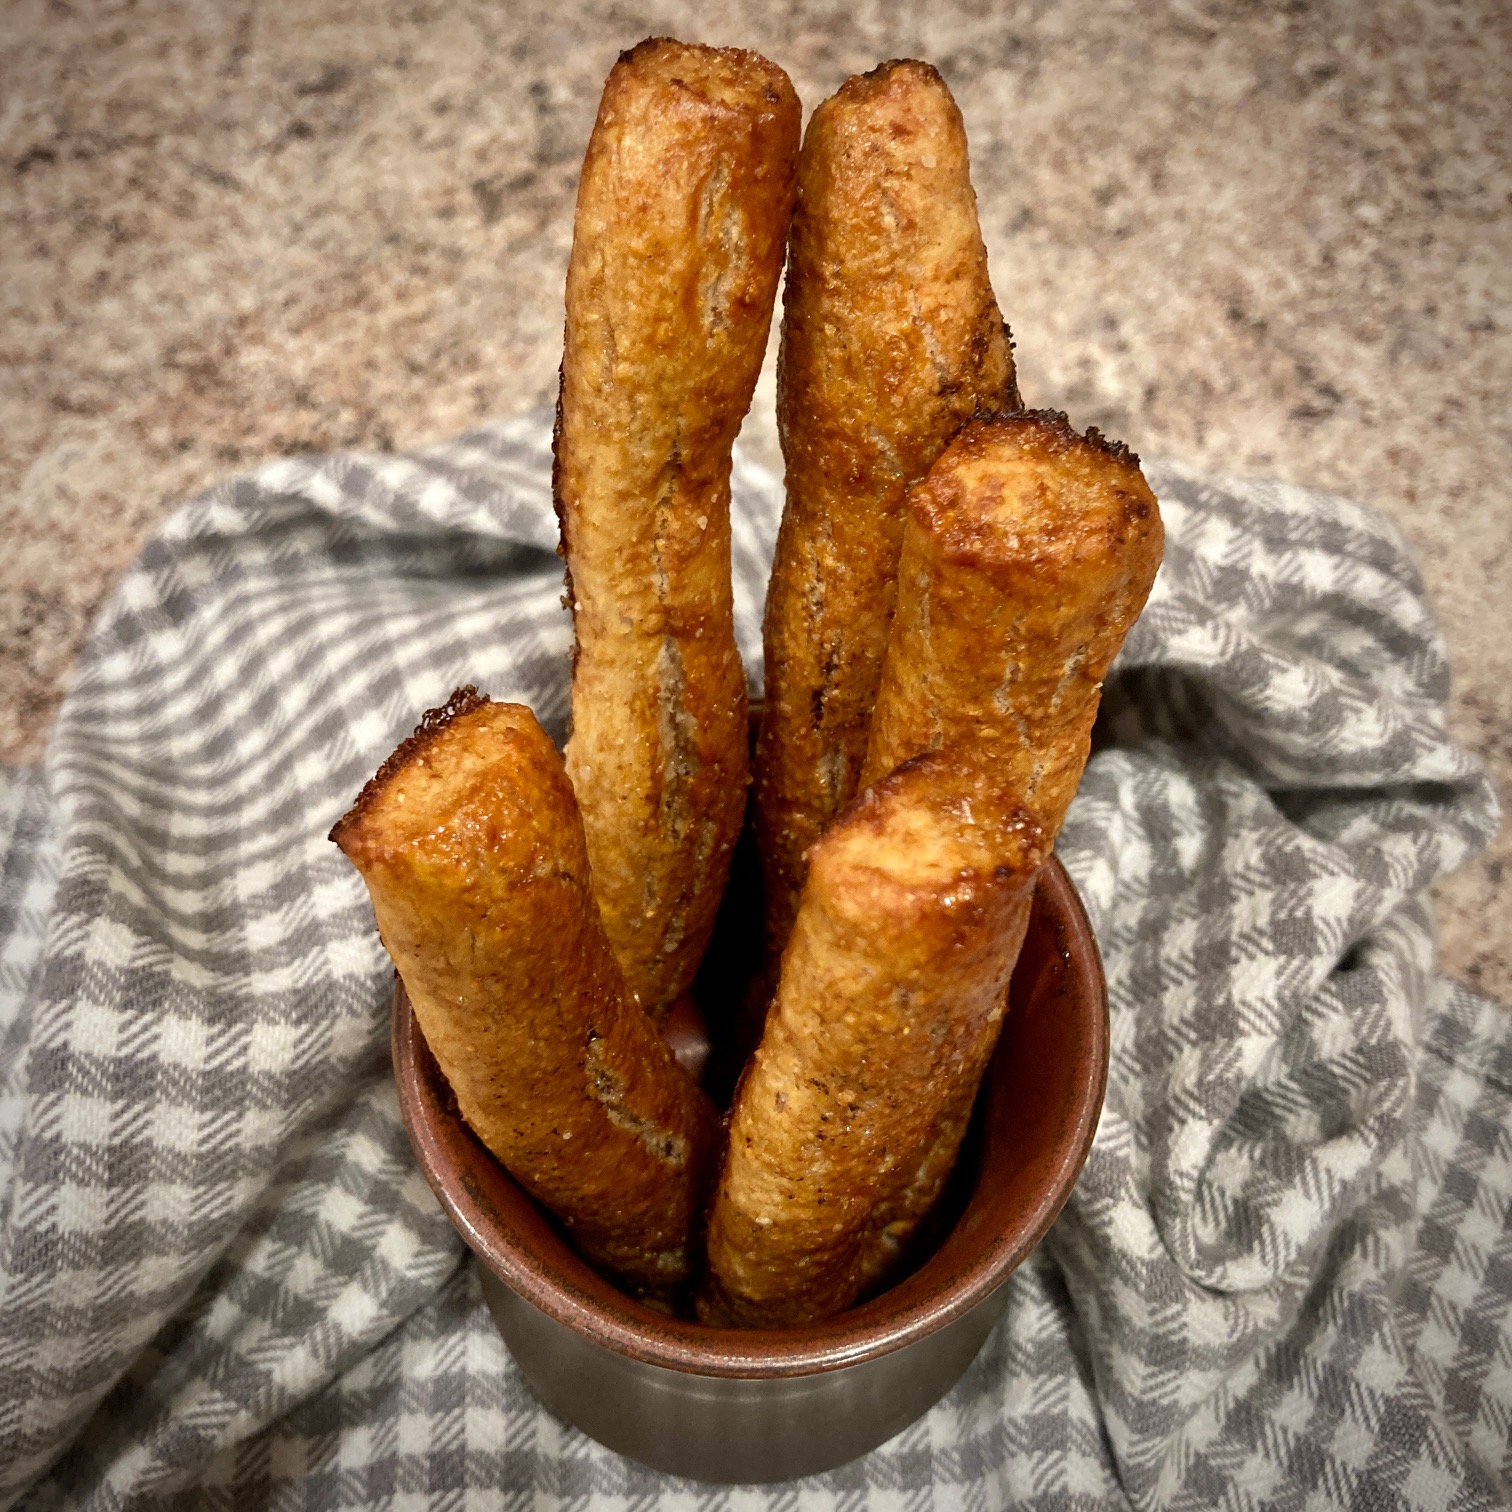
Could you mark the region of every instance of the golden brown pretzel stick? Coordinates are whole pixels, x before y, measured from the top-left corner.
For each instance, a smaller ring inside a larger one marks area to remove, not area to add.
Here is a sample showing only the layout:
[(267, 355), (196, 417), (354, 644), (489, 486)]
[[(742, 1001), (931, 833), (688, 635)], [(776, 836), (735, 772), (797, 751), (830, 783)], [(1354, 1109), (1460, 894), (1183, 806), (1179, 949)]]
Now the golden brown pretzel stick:
[[(1037, 412), (972, 424), (954, 441), (912, 495), (900, 556), (898, 600), (872, 724), (864, 781), (870, 783), (919, 751), (971, 741), (987, 749), (986, 763), (1008, 795), (1028, 805), (1052, 842), (1081, 779), (1106, 670), (1143, 607), (1161, 560), (1163, 537), (1158, 505), (1130, 451), (1091, 432), (1081, 438), (1060, 414)], [(962, 1051), (967, 1069), (955, 1098), (943, 1109), (922, 1160), (880, 1203), (859, 1267), (868, 1284), (893, 1264), (900, 1242), (934, 1203), (954, 1162), (979, 1082), (996, 1042), (996, 1029)]]
[(992, 294), (970, 178), (964, 123), (946, 85), (930, 65), (905, 60), (850, 79), (815, 111), (805, 134), (785, 293), (777, 413), (786, 465), (787, 500), (768, 592), (765, 623), (766, 705), (756, 760), (757, 834), (762, 858), (768, 952), (779, 954), (797, 907), (807, 849), (856, 792), (886, 640), (906, 492), (929, 468), (951, 437), (974, 413), (1018, 407), (1009, 335)]
[(792, 202), (801, 107), (784, 72), (754, 53), (653, 40), (620, 57), (607, 81), (581, 177), (566, 295), (567, 317), (555, 450), (555, 491), (577, 640), (567, 766), (582, 809), (596, 896), (632, 999), (659, 1019), (691, 981), (710, 932), (743, 814), (748, 773), (746, 686), (732, 628), (729, 519), (730, 452), (761, 367)]
[(765, 1033), (737, 1093), (725, 1161), (708, 1222), (709, 1279), (699, 1304), (705, 1321), (763, 1327), (817, 1320), (851, 1305), (863, 1281), (858, 1263), (876, 1202), (894, 1172), (913, 1169), (934, 1120), (961, 1080), (960, 1046), (975, 1044), (1000, 1017), (1044, 846), (1037, 824), (975, 762), (945, 750), (906, 764), (855, 801), (817, 843)]
[(649, 1018), (629, 1004), (590, 890), (588, 862), (575, 799), (558, 754), (528, 708), (480, 699), (472, 688), (460, 691), (393, 754), (331, 834), (367, 882), (383, 940), (405, 983), (416, 1017), (469, 1125), (528, 1192), (563, 1218), (583, 1254), (642, 1288), (667, 1292), (688, 1275), (689, 1243), (711, 1177), (719, 1131), (716, 1110), (676, 1064)]

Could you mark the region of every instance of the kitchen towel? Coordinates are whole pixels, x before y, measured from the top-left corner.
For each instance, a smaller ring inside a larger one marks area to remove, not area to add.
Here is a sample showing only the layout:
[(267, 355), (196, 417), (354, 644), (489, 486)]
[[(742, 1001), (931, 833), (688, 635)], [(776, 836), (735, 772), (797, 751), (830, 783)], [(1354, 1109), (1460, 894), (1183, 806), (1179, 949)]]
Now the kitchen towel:
[[(464, 682), (532, 705), (559, 738), (567, 715), (569, 633), (550, 497), (550, 417), (532, 413), (409, 456), (351, 454), (275, 463), (199, 496), (154, 536), (94, 629), (41, 768), (0, 777), (0, 1503), (33, 1507), (758, 1509), (1493, 1507), (1507, 1504), (1512, 1442), (1512, 1016), (1434, 975), (1427, 885), (1482, 847), (1498, 820), (1488, 778), (1445, 734), (1446, 662), (1418, 577), (1392, 528), (1364, 508), (1313, 492), (1151, 464), (1169, 541), (1154, 596), (1109, 679), (1095, 753), (1058, 844), (1099, 935), (1109, 975), (1113, 1051), (1107, 1102), (1086, 1171), (1052, 1234), (1012, 1280), (1007, 1316), (959, 1386), (919, 1423), (849, 1467), (789, 1486), (728, 1490), (667, 1480), (596, 1445), (538, 1408), (490, 1324), (471, 1263), (415, 1168), (398, 1115), (387, 1054), (391, 974), (359, 879), (325, 834), (421, 712)], [(733, 553), (739, 638), (758, 682), (760, 606), (781, 497), (775, 479), (736, 458)]]

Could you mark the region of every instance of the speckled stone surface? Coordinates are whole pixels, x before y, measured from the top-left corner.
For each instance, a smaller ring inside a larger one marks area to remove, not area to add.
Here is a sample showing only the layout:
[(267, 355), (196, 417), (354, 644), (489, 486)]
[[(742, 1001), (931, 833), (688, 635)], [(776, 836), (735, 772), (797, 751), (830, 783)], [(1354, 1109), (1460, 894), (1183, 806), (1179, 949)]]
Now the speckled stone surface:
[[(575, 177), (603, 77), (618, 50), (653, 32), (756, 47), (786, 66), (808, 105), (884, 57), (923, 56), (945, 72), (965, 112), (996, 289), (1016, 335), (1023, 392), (1148, 451), (1329, 488), (1372, 503), (1396, 519), (1416, 549), (1454, 658), (1453, 729), (1507, 781), (1512, 774), (1512, 402), (1512, 9), (1496, 0), (1261, 5), (1217, 0), (889, 5), (876, 3), (731, 5), (392, 0), (9, 0), (0, 24), (0, 757), (35, 760), (89, 621), (145, 535), (187, 492), (269, 456), (302, 448), (408, 446), (553, 395)], [(1440, 888), (1442, 960), (1459, 977), (1512, 1002), (1512, 842), (1505, 828), (1491, 855)], [(759, 454), (774, 459), (769, 371), (746, 435)]]

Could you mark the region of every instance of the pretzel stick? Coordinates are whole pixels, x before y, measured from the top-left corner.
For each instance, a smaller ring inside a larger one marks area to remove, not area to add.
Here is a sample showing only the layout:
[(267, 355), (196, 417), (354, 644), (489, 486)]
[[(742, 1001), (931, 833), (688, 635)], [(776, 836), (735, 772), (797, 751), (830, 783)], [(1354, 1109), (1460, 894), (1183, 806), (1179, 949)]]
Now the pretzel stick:
[(1000, 1020), (1009, 976), (1022, 941), (1033, 883), (1045, 849), (1036, 823), (975, 764), (945, 750), (906, 764), (854, 802), (817, 843), (766, 1031), (737, 1093), (725, 1162), (711, 1211), (707, 1238), (709, 1277), (698, 1304), (705, 1321), (760, 1327), (820, 1320), (850, 1305), (865, 1280), (860, 1264), (875, 1204), (895, 1173), (914, 1169), (931, 1128), (961, 1080), (960, 1046), (974, 1046)]
[(1018, 407), (1010, 340), (990, 287), (960, 114), (941, 76), (926, 63), (894, 62), (848, 81), (815, 111), (804, 138), (789, 261), (779, 369), (778, 417), (786, 466), (787, 500), (769, 586), (765, 622), (766, 705), (755, 764), (757, 838), (762, 860), (768, 959), (779, 956), (798, 904), (808, 849), (857, 790), (893, 603), (893, 587), (907, 489), (924, 475), (954, 433), (976, 413)]
[(713, 1106), (680, 1069), (649, 1018), (629, 1004), (592, 896), (582, 826), (561, 759), (527, 707), (481, 700), (470, 687), (427, 715), (417, 733), (393, 754), (331, 834), (367, 883), (383, 941), (400, 972), (422, 1031), (470, 1127), (529, 1193), (562, 1218), (583, 1254), (643, 1291), (669, 1293), (689, 1274), (689, 1244), (712, 1173), (720, 1125)]
[[(872, 723), (863, 783), (872, 783), (921, 750), (972, 745), (1008, 796), (1025, 804), (1052, 843), (1083, 774), (1105, 673), (1146, 601), (1160, 563), (1164, 537), (1158, 507), (1131, 451), (1090, 431), (1082, 438), (1055, 412), (1033, 412), (972, 424), (953, 442), (912, 496), (900, 555), (898, 600)], [(868, 1285), (892, 1266), (902, 1241), (936, 1200), (956, 1157), (982, 1075), (997, 1041), (995, 1024), (965, 1051), (963, 1077), (912, 1173), (901, 1173), (877, 1209), (860, 1268)]]
[(784, 72), (753, 53), (653, 40), (622, 56), (607, 80), (581, 177), (566, 295), (567, 319), (555, 448), (554, 484), (577, 641), (567, 768), (581, 804), (596, 897), (632, 1000), (659, 1019), (691, 981), (708, 939), (743, 815), (748, 774), (746, 683), (733, 635), (729, 519), (730, 448), (748, 407), (766, 344), (794, 189), (801, 107)]

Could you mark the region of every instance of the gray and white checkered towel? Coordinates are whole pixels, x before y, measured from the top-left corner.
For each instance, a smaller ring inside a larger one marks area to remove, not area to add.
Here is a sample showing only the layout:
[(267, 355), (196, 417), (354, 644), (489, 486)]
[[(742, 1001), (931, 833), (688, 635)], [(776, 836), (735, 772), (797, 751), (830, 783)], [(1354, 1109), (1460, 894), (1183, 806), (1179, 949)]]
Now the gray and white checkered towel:
[[(1113, 1005), (1113, 1064), (1106, 1109), (1083, 1180), (1049, 1239), (1013, 1279), (1007, 1317), (959, 1387), (922, 1421), (853, 1466), (791, 1487), (730, 1491), (665, 1480), (565, 1429), (534, 1403), (488, 1320), (471, 1266), (416, 1169), (400, 1124), (387, 1058), (390, 975), (359, 880), (324, 835), (420, 712), (464, 681), (533, 706), (559, 735), (567, 712), (569, 623), (560, 607), (546, 417), (534, 414), (410, 457), (346, 456), (276, 463), (194, 500), (151, 542), (94, 631), (41, 773), (6, 771), (0, 794), (0, 1504), (55, 1507), (754, 1509), (1487, 1507), (1506, 1503), (1512, 1443), (1512, 1017), (1434, 976), (1425, 887), (1483, 845), (1497, 818), (1487, 778), (1445, 735), (1446, 662), (1417, 577), (1392, 530), (1363, 508), (1290, 487), (1208, 480), (1169, 464), (1149, 468), (1168, 520), (1168, 560), (1109, 684), (1102, 738), (1058, 845), (1103, 942)], [(780, 497), (772, 478), (736, 463), (737, 618), (749, 666), (758, 667), (760, 601)]]

